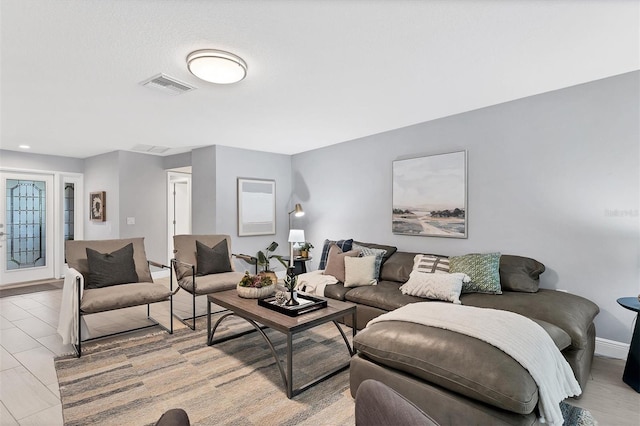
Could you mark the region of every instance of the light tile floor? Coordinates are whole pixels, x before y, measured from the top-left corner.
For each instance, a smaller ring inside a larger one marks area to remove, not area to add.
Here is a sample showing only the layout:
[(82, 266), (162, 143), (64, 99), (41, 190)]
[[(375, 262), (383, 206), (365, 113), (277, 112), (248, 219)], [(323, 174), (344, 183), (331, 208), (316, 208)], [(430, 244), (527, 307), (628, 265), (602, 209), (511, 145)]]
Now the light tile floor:
[[(61, 337), (57, 334), (58, 316), (63, 290), (50, 290), (33, 293), (0, 298), (0, 425), (63, 425), (62, 411), (57, 379), (53, 361), (55, 356), (72, 353), (73, 349), (71, 345), (63, 345)], [(86, 319), (91, 331), (101, 335), (149, 324), (146, 318), (146, 307), (137, 307), (87, 316)], [(168, 303), (152, 305), (152, 316), (168, 326)], [(191, 298), (184, 292), (174, 297), (174, 309), (180, 311), (191, 306)], [(203, 297), (197, 304), (198, 313), (206, 313), (206, 302)], [(174, 321), (174, 329), (184, 327), (180, 322)]]

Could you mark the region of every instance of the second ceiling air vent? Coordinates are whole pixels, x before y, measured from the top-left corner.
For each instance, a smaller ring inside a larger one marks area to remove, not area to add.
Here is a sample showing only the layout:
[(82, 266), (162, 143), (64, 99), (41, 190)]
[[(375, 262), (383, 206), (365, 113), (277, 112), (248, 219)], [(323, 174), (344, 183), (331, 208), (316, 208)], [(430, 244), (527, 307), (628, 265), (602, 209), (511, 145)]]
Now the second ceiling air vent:
[(193, 86), (161, 73), (144, 81), (140, 83), (143, 86), (152, 88), (158, 90), (171, 95), (175, 95), (187, 92), (197, 88)]

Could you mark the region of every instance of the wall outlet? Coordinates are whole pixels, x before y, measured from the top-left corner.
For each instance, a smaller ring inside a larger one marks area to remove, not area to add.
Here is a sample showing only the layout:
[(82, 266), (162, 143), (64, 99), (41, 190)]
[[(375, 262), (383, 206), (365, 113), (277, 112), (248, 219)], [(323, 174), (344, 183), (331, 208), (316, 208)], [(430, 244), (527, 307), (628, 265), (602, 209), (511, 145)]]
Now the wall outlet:
[(135, 225), (135, 217), (127, 217), (127, 225)]

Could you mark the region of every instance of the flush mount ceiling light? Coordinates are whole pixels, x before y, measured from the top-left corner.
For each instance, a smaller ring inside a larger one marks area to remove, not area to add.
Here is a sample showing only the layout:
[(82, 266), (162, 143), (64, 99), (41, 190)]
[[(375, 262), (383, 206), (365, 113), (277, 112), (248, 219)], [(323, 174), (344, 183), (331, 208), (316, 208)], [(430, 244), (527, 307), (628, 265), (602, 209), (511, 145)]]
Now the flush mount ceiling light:
[(247, 71), (247, 64), (239, 57), (231, 53), (223, 51), (211, 49), (193, 51), (187, 57), (187, 63), (189, 71), (197, 77), (205, 81), (218, 84), (229, 84), (238, 82), (245, 78)]

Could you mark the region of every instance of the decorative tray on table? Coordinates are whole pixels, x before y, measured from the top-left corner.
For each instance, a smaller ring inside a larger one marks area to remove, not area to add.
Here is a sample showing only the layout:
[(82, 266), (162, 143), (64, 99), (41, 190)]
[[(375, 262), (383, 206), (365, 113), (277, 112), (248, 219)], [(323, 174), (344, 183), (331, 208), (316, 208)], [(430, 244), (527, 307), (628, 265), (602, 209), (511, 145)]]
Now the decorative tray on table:
[(289, 306), (285, 304), (278, 304), (275, 297), (270, 297), (262, 299), (258, 299), (258, 305), (262, 306), (280, 313), (293, 317), (327, 307), (327, 301), (316, 297), (304, 294), (305, 295), (298, 294), (297, 298), (299, 305)]

